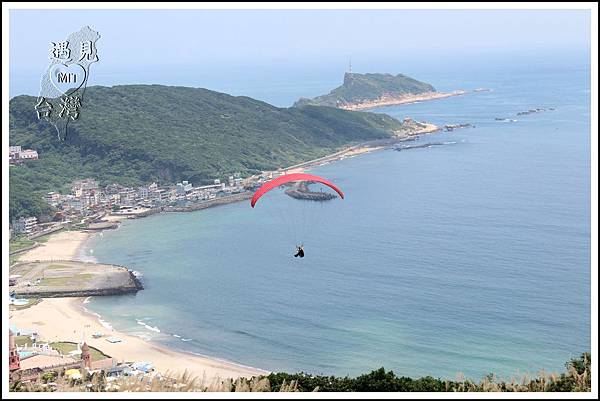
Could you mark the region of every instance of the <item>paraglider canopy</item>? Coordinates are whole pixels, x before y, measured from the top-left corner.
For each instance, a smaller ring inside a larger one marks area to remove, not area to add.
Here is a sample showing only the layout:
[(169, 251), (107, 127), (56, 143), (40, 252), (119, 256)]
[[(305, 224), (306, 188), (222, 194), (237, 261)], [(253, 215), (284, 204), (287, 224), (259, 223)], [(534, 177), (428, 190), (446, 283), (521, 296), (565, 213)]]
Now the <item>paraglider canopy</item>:
[(325, 184), (337, 192), (343, 200), (344, 195), (340, 188), (339, 188), (331, 182), (321, 177), (315, 175), (300, 173), (294, 173), (292, 174), (286, 174), (276, 178), (262, 185), (254, 194), (251, 200), (251, 207), (254, 207), (258, 200), (265, 194), (271, 190), (288, 182), (301, 181), (308, 181)]

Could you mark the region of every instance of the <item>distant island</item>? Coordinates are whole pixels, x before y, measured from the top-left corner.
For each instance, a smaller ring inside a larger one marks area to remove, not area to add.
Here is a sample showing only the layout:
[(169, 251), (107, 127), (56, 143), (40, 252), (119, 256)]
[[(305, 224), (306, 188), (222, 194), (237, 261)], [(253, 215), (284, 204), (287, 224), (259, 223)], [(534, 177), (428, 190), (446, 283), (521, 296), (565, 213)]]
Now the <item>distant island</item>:
[(374, 73), (360, 74), (347, 72), (344, 76), (344, 81), (342, 85), (334, 89), (328, 94), (311, 99), (301, 98), (294, 104), (295, 108), (309, 105), (333, 107), (346, 110), (362, 110), (375, 107), (411, 103), (465, 94), (467, 91), (459, 90), (447, 93), (438, 92), (433, 86), (402, 74), (392, 75), (393, 74)]

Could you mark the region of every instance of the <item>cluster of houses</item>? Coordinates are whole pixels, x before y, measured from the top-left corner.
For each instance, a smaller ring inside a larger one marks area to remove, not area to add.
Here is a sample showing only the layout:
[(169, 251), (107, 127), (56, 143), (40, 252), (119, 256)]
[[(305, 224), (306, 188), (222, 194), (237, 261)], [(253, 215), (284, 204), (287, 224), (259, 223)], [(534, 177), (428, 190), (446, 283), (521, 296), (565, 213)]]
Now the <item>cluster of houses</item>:
[[(240, 172), (229, 176), (226, 180), (214, 179), (210, 185), (195, 186), (187, 181), (183, 181), (173, 186), (160, 187), (155, 183), (148, 185), (136, 187), (128, 187), (114, 183), (101, 188), (98, 182), (91, 178), (81, 179), (72, 183), (70, 193), (48, 192), (44, 197), (45, 201), (58, 210), (53, 221), (65, 222), (87, 219), (108, 214), (138, 215), (149, 210), (156, 210), (171, 206), (175, 207), (188, 206), (228, 196), (242, 193), (253, 189), (282, 172), (267, 172), (246, 178), (242, 178)], [(40, 224), (35, 217), (22, 217), (11, 221), (10, 236), (24, 234), (30, 237), (40, 235), (53, 228), (57, 224), (53, 223)]]
[(34, 160), (38, 160), (38, 155), (37, 151), (30, 149), (24, 149), (20, 146), (9, 146), (9, 164), (13, 165), (17, 165), (27, 161)]
[(235, 173), (226, 183), (216, 178), (212, 184), (196, 187), (187, 181), (183, 181), (173, 186), (165, 187), (160, 187), (155, 183), (146, 186), (128, 187), (117, 184), (111, 184), (101, 188), (96, 180), (89, 178), (72, 182), (71, 193), (65, 195), (55, 192), (48, 192), (44, 198), (46, 202), (60, 210), (66, 216), (70, 215), (85, 216), (102, 211), (114, 213), (127, 213), (134, 209), (153, 209), (171, 205), (180, 205), (187, 202), (198, 202), (245, 191), (245, 180), (240, 177), (240, 173)]
[(244, 192), (248, 187), (249, 181), (242, 178), (240, 178), (240, 173), (236, 173), (232, 176), (230, 176), (227, 182), (223, 182), (219, 179), (214, 179), (212, 184), (195, 187), (186, 180), (176, 184), (169, 200), (171, 204), (178, 205), (184, 204), (190, 202), (204, 201), (214, 199), (220, 196), (225, 196), (237, 193)]
[[(104, 372), (109, 379), (124, 376), (135, 376), (151, 374), (155, 371), (153, 365), (147, 362), (119, 362), (113, 358), (109, 357), (93, 360), (91, 350), (85, 341), (76, 344), (76, 348), (66, 354), (54, 348), (51, 344), (38, 341), (36, 333), (12, 327), (9, 331), (9, 369), (11, 381), (32, 382), (39, 381), (46, 373), (53, 372), (64, 375), (73, 380), (80, 380), (89, 374)], [(32, 342), (18, 346), (15, 340), (16, 335), (29, 337)]]

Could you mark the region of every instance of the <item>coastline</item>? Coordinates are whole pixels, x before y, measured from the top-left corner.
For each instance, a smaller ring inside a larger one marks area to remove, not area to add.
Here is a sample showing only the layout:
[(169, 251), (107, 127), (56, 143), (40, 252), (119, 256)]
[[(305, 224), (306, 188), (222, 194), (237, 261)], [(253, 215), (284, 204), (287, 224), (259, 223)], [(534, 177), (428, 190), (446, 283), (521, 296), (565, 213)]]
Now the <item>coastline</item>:
[(77, 260), (78, 253), (84, 244), (90, 237), (93, 233), (78, 230), (66, 231), (63, 230), (50, 236), (48, 240), (44, 243), (40, 243), (36, 247), (25, 252), (19, 257), (19, 261), (27, 262), (40, 261), (65, 260)]
[(410, 140), (420, 135), (424, 135), (437, 132), (441, 129), (434, 124), (428, 123), (418, 123), (422, 124), (422, 128), (414, 131), (409, 134), (399, 135), (385, 139), (381, 139), (364, 142), (360, 144), (348, 147), (328, 155), (284, 168), (281, 171), (285, 173), (301, 173), (306, 171), (306, 169), (351, 157), (384, 149), (400, 142)]
[[(216, 358), (176, 350), (136, 336), (117, 331), (99, 315), (86, 308), (87, 298), (43, 298), (41, 302), (28, 308), (11, 311), (9, 318), (10, 324), (37, 331), (42, 341), (69, 341), (78, 342), (85, 339), (88, 344), (101, 350), (120, 362), (143, 361), (151, 362), (160, 373), (181, 374), (186, 370), (192, 375), (209, 379), (246, 377), (269, 374), (268, 371)], [(63, 230), (50, 236), (47, 241), (23, 253), (18, 260), (23, 261), (74, 260), (97, 262), (93, 256), (88, 256), (85, 252), (87, 244), (93, 235), (103, 231)], [(282, 169), (283, 173), (302, 172), (308, 168), (387, 148), (399, 142), (409, 140), (419, 135), (437, 132), (440, 128), (432, 124), (424, 123), (421, 128), (414, 131), (386, 139), (370, 141), (345, 148), (337, 152)], [(109, 215), (103, 216), (105, 221), (118, 223), (128, 217)], [(104, 339), (108, 336), (117, 337), (123, 341), (116, 343), (109, 343)], [(97, 340), (90, 335), (97, 332), (106, 334)], [(61, 324), (46, 324), (50, 321)], [(184, 359), (186, 368), (181, 368)], [(239, 199), (245, 200), (246, 196)]]
[[(216, 358), (174, 350), (155, 342), (120, 332), (111, 327), (109, 323), (101, 321), (101, 317), (85, 308), (86, 298), (43, 298), (40, 302), (28, 308), (9, 311), (9, 323), (18, 327), (31, 329), (38, 333), (41, 341), (69, 341), (78, 342), (84, 339), (88, 344), (101, 350), (120, 362), (147, 361), (153, 364), (159, 373), (182, 374), (185, 370), (194, 376), (205, 379), (248, 377), (256, 375), (268, 374), (269, 372), (258, 368), (250, 367)], [(24, 253), (21, 257), (21, 261), (54, 260), (76, 260), (93, 233), (78, 231), (63, 231), (51, 236), (47, 242)], [(117, 337), (123, 341), (116, 343), (111, 343), (105, 340), (107, 336)], [(96, 339), (91, 336), (96, 332), (104, 333), (103, 337)], [(182, 361), (185, 361), (185, 368), (182, 368)]]
[(355, 111), (364, 110), (385, 106), (387, 106), (416, 103), (419, 102), (439, 99), (467, 94), (469, 91), (461, 90), (454, 90), (456, 91), (446, 93), (438, 92), (428, 92), (421, 94), (413, 94), (397, 97), (387, 97), (383, 96), (380, 98), (375, 100), (339, 106), (340, 109)]
[[(125, 362), (146, 361), (152, 363), (157, 371), (163, 374), (182, 374), (186, 371), (199, 378), (216, 379), (247, 377), (270, 373), (266, 371), (214, 358), (173, 350), (149, 340), (120, 332), (111, 327), (96, 314), (84, 308), (84, 298), (45, 298), (39, 303), (29, 308), (11, 312), (10, 324), (35, 330), (43, 341), (67, 341), (78, 342), (84, 339), (89, 345), (99, 349), (119, 362)], [(111, 343), (105, 340), (106, 336), (116, 337), (122, 341), (115, 343)], [(98, 332), (105, 334), (100, 338), (93, 338), (92, 334)], [(60, 321), (60, 324), (48, 324), (47, 321)]]

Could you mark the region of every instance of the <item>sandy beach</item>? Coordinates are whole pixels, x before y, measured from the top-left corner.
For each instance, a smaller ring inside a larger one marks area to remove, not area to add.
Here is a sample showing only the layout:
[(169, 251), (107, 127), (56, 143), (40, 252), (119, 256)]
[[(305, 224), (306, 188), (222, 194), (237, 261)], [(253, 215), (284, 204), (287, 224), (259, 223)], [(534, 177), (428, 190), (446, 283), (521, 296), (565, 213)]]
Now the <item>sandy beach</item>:
[[(119, 362), (127, 362), (144, 361), (152, 363), (158, 372), (164, 373), (168, 372), (178, 374), (182, 373), (186, 370), (195, 376), (210, 380), (214, 378), (234, 378), (242, 376), (249, 377), (255, 375), (264, 374), (268, 372), (223, 361), (176, 351), (167, 348), (134, 336), (124, 334), (103, 326), (94, 314), (86, 312), (83, 308), (83, 300), (79, 298), (48, 298), (29, 308), (11, 312), (10, 324), (18, 327), (31, 329), (37, 331), (42, 341), (68, 341), (79, 342), (84, 338), (88, 344), (99, 349)], [(105, 338), (109, 336), (116, 337), (122, 341), (117, 343), (109, 343)], [(104, 334), (104, 338), (93, 339), (92, 334), (98, 332)]]
[[(11, 325), (36, 331), (39, 335), (41, 341), (70, 341), (79, 342), (84, 338), (90, 344), (119, 361), (131, 362), (140, 361), (151, 362), (160, 373), (168, 372), (176, 374), (182, 373), (186, 370), (193, 375), (210, 380), (215, 377), (224, 378), (246, 377), (268, 373), (266, 371), (206, 357), (175, 351), (137, 337), (118, 332), (102, 325), (97, 316), (84, 310), (82, 298), (48, 298), (29, 308), (11, 311), (9, 321)], [(19, 259), (23, 261), (50, 260), (67, 260), (75, 258), (79, 249), (91, 234), (79, 231), (62, 231), (50, 236), (47, 242), (23, 254)], [(109, 343), (103, 338), (93, 339), (92, 334), (98, 332), (121, 339), (119, 343)]]
[(55, 260), (71, 260), (76, 257), (78, 250), (91, 234), (80, 231), (63, 231), (51, 235), (47, 242), (41, 244), (37, 247), (22, 254), (19, 258), (20, 261)]

